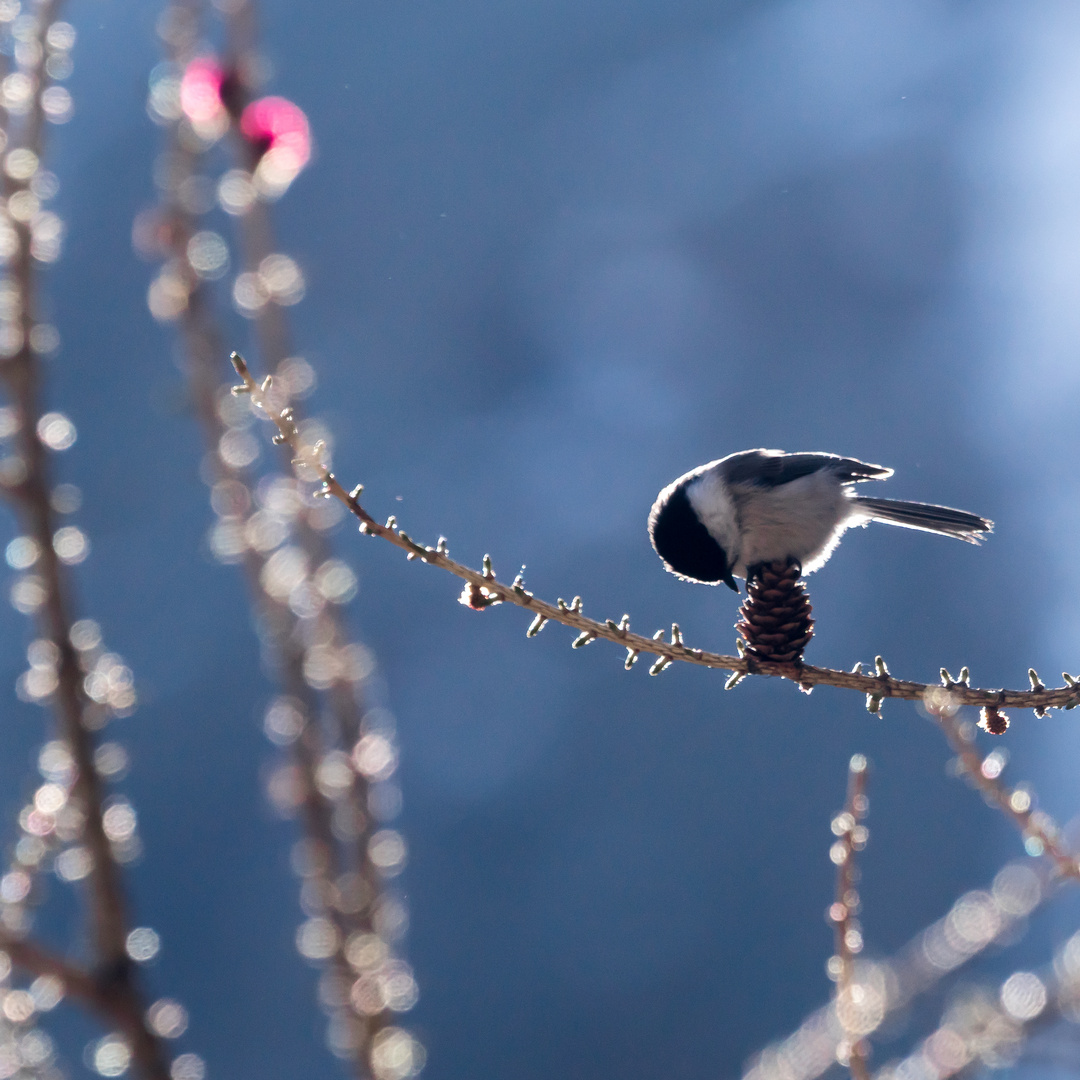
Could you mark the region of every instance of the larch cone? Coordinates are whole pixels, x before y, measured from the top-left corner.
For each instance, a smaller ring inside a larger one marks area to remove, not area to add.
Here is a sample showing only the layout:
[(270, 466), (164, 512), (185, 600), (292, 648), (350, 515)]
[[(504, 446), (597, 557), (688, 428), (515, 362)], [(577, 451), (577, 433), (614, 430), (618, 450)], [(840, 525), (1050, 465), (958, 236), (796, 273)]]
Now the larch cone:
[(736, 628), (746, 644), (746, 653), (763, 661), (778, 662), (800, 662), (806, 646), (813, 635), (812, 609), (806, 588), (800, 578), (802, 569), (797, 562), (775, 562), (756, 567), (747, 586), (747, 598), (740, 608)]

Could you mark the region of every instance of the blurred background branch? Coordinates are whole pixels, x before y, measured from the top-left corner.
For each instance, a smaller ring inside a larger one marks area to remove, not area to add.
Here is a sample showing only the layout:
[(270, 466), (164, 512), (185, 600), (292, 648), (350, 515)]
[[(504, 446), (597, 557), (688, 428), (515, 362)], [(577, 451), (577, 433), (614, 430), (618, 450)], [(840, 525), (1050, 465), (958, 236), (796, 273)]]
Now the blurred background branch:
[[(28, 652), (31, 667), (22, 684), (28, 698), (52, 707), (60, 740), (51, 745), (68, 758), (64, 784), (40, 787), (20, 825), (27, 845), (4, 881), (19, 883), (14, 890), (16, 901), (26, 900), (30, 884), (28, 869), (36, 869), (45, 853), (32, 842), (57, 830), (56, 813), (68, 809), (67, 840), (75, 840), (86, 871), (71, 877), (86, 877), (85, 916), (91, 927), (92, 951), (85, 970), (22, 940), (31, 925), (21, 906), (5, 905), (0, 941), (10, 959), (33, 976), (70, 991), (122, 1033), (142, 1074), (153, 1080), (167, 1080), (170, 1070), (127, 947), (132, 924), (114, 841), (121, 839), (114, 820), (110, 828), (105, 778), (99, 772), (95, 735), (113, 712), (131, 711), (126, 697), (98, 704), (85, 690), (89, 669), (72, 613), (74, 589), (66, 566), (85, 558), (86, 538), (76, 527), (56, 528), (56, 504), (65, 501), (51, 481), (48, 453), (73, 442), (72, 427), (62, 414), (46, 413), (41, 403), (41, 353), (50, 351), (56, 331), (40, 318), (39, 265), (53, 261), (59, 252), (59, 220), (41, 209), (42, 196), (55, 194), (55, 184), (40, 166), (45, 153), (46, 119), (64, 118), (66, 90), (58, 97), (51, 84), (56, 65), (63, 66), (75, 37), (69, 24), (58, 20), (59, 3), (40, 0), (14, 23), (5, 22), (16, 69), (4, 77), (4, 227), (10, 236), (9, 269), (5, 279), (7, 307), (0, 375), (9, 402), (10, 432), (18, 449), (9, 461), (6, 489), (23, 527), (18, 562), (36, 566), (36, 595), (23, 605), (36, 619), (39, 634)], [(32, 1022), (36, 1007), (7, 1011), (7, 1021)], [(33, 1065), (48, 1064), (49, 1053)]]
[(863, 942), (861, 927), (856, 917), (860, 906), (856, 852), (865, 847), (869, 833), (862, 823), (868, 809), (866, 790), (867, 762), (863, 755), (854, 755), (849, 763), (848, 787), (844, 810), (833, 820), (832, 829), (839, 838), (829, 853), (837, 868), (835, 899), (828, 914), (835, 927), (836, 951), (834, 957), (836, 992), (833, 1006), (846, 1036), (837, 1049), (836, 1055), (841, 1064), (847, 1064), (854, 1080), (868, 1080), (867, 1047), (863, 1040), (869, 1026), (872, 1031), (877, 1019), (874, 999), (855, 978), (855, 956), (862, 950)]
[(385, 826), (400, 810), (400, 791), (389, 782), (398, 762), (392, 727), (365, 697), (364, 684), (374, 660), (346, 626), (340, 610), (355, 590), (355, 576), (333, 556), (323, 534), (335, 519), (304, 493), (291, 468), (258, 476), (244, 441), (246, 405), (238, 412), (221, 381), (221, 332), (213, 313), (214, 285), (228, 249), (219, 234), (198, 227), (207, 210), (189, 195), (206, 181), (207, 156), (221, 139), (232, 143), (236, 161), (218, 190), (228, 190), (244, 267), (232, 290), (252, 322), (264, 360), (279, 373), (275, 402), (279, 409), (309, 389), (314, 375), (306, 361), (293, 355), (285, 310), (304, 294), (295, 262), (277, 251), (268, 204), (283, 195), (310, 157), (310, 139), (304, 114), (283, 98), (257, 98), (260, 73), (253, 4), (233, 5), (222, 16), (227, 49), (222, 61), (207, 52), (213, 9), (194, 0), (168, 6), (162, 22), (174, 96), (160, 99), (156, 117), (168, 130), (169, 182), (163, 186), (163, 205), (140, 224), (149, 250), (158, 249), (167, 261), (150, 290), (150, 309), (159, 318), (176, 322), (184, 344), (188, 384), (208, 449), (204, 468), (218, 522), (212, 542), (222, 561), (242, 563), (254, 610), (283, 694), (267, 712), (267, 734), (291, 753), (293, 777), (278, 793), (278, 802), (298, 807), (307, 841), (300, 869), (307, 920), (296, 936), (301, 954), (326, 965), (318, 996), (330, 1015), (327, 1043), (360, 1077), (399, 1080), (421, 1070), (424, 1047), (394, 1023), (394, 1014), (410, 1010), (417, 1000), (416, 981), (398, 949), (407, 916), (390, 883), (405, 862), (401, 835)]

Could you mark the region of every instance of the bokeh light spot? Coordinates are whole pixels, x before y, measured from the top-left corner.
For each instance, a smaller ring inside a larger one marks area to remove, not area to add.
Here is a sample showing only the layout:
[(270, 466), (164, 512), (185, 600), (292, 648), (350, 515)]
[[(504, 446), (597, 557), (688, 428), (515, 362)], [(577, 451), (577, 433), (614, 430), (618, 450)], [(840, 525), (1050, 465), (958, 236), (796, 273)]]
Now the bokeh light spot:
[(113, 1034), (103, 1038), (93, 1045), (89, 1056), (93, 1067), (100, 1075), (107, 1077), (116, 1077), (124, 1074), (130, 1066), (132, 1057), (129, 1046), (120, 1036)]
[(1032, 972), (1016, 972), (1007, 979), (1001, 988), (1000, 997), (1003, 1008), (1014, 1018), (1021, 1021), (1028, 1021), (1034, 1019), (1045, 1009), (1047, 1002), (1047, 990), (1041, 979)]
[(56, 327), (48, 323), (38, 323), (32, 327), (29, 334), (28, 342), (32, 350), (39, 355), (49, 355), (56, 352), (60, 346), (60, 334)]
[(40, 547), (36, 540), (29, 536), (19, 536), (10, 541), (5, 550), (5, 558), (9, 566), (16, 570), (24, 570), (34, 565), (40, 555)]
[(264, 291), (275, 303), (285, 306), (295, 305), (304, 297), (305, 283), (299, 267), (293, 259), (283, 254), (274, 254), (266, 257), (259, 264), (258, 276)]
[(3, 165), (4, 172), (13, 180), (22, 181), (29, 180), (37, 170), (39, 165), (38, 155), (28, 148), (17, 148), (8, 153), (4, 160)]
[(19, 430), (19, 421), (17, 412), (12, 406), (4, 406), (0, 408), (0, 439), (5, 439), (9, 438)]
[(80, 651), (88, 651), (98, 647), (101, 643), (102, 637), (100, 626), (93, 619), (81, 619), (74, 623), (71, 628), (69, 637), (73, 647)]
[(64, 881), (72, 882), (84, 879), (91, 871), (93, 867), (93, 861), (90, 851), (82, 846), (74, 846), (63, 851), (57, 856), (54, 864), (57, 875)]
[(198, 57), (191, 61), (185, 69), (179, 85), (179, 103), (181, 111), (194, 126), (199, 127), (215, 120), (226, 111), (220, 94), (225, 74), (217, 61), (209, 57)]
[(356, 971), (374, 970), (381, 966), (389, 957), (389, 947), (377, 934), (357, 932), (350, 935), (345, 945), (344, 954), (347, 961)]
[(257, 198), (257, 192), (250, 175), (245, 170), (233, 169), (226, 173), (219, 182), (217, 190), (218, 203), (224, 211), (231, 215), (242, 215), (248, 211)]
[(14, 1023), (26, 1023), (34, 1014), (37, 1009), (32, 996), (26, 990), (11, 990), (4, 995), (1, 1010), (8, 1021)]
[(156, 957), (160, 950), (160, 938), (156, 931), (149, 927), (134, 928), (126, 937), (126, 950), (131, 959), (139, 963), (144, 963)]
[(58, 976), (45, 974), (35, 978), (28, 989), (38, 1012), (48, 1012), (57, 1006), (63, 999), (65, 995), (65, 989), (63, 981)]
[(0, 103), (11, 113), (17, 116), (25, 115), (29, 110), (34, 91), (34, 85), (30, 77), (21, 72), (15, 72), (6, 76), (0, 83)]
[(99, 775), (107, 779), (114, 780), (121, 778), (128, 768), (129, 761), (127, 751), (118, 742), (104, 742), (97, 747), (94, 753), (94, 766)]
[(83, 531), (75, 526), (65, 526), (58, 530), (53, 538), (53, 546), (56, 553), (62, 562), (68, 565), (75, 565), (85, 560), (89, 553), (89, 540)]
[(227, 270), (229, 258), (228, 246), (218, 233), (208, 230), (195, 233), (188, 242), (186, 250), (188, 262), (199, 276), (213, 280), (222, 276)]
[(1028, 866), (1021, 864), (1011, 864), (1001, 870), (995, 877), (992, 887), (992, 894), (1001, 910), (1016, 918), (1022, 917), (1030, 913), (1038, 904), (1042, 896), (1042, 885), (1038, 874)]
[(327, 600), (337, 604), (345, 604), (357, 594), (357, 580), (355, 574), (347, 564), (337, 559), (329, 559), (319, 567), (314, 576), (314, 586)]
[(149, 92), (147, 102), (147, 112), (155, 123), (168, 123), (178, 120), (183, 114), (181, 104), (181, 77), (172, 63), (163, 63), (156, 66), (151, 72), (149, 78)]
[(279, 746), (289, 745), (297, 739), (302, 731), (305, 723), (303, 711), (292, 698), (276, 698), (268, 708), (264, 717), (264, 731), (269, 740)]
[(56, 815), (67, 802), (67, 792), (63, 786), (53, 783), (46, 783), (36, 790), (33, 801), (35, 808), (42, 814)]
[(10, 595), (11, 602), (14, 608), (26, 616), (38, 610), (47, 598), (47, 590), (43, 579), (36, 575), (27, 574), (20, 577), (12, 584)]
[(150, 1007), (147, 1013), (147, 1019), (151, 1027), (159, 1036), (170, 1039), (177, 1038), (186, 1031), (188, 1024), (188, 1015), (186, 1009), (178, 1002), (172, 999), (165, 998), (157, 1001)]
[(235, 306), (239, 312), (247, 317), (255, 317), (269, 300), (269, 294), (259, 274), (249, 271), (245, 271), (238, 275), (234, 282), (232, 294)]
[(150, 285), (147, 294), (147, 303), (151, 314), (156, 321), (167, 322), (177, 319), (186, 310), (189, 300), (188, 286), (182, 277), (166, 266)]
[(400, 833), (392, 829), (386, 829), (376, 832), (370, 839), (368, 845), (368, 857), (383, 876), (392, 877), (400, 873), (406, 861), (407, 851), (404, 839)]
[(38, 768), (44, 778), (56, 784), (69, 784), (75, 775), (75, 763), (68, 743), (62, 740), (53, 740), (46, 743), (39, 752), (38, 759)]
[[(73, 101), (70, 93), (65, 87), (54, 85), (47, 88), (42, 92), (41, 101), (42, 108), (48, 120), (53, 123), (58, 124), (66, 123), (71, 117), (73, 112)], [(53, 78), (62, 78), (71, 72), (71, 61), (66, 58), (54, 58), (49, 59), (49, 66), (55, 70), (50, 72)]]
[(259, 456), (261, 449), (259, 442), (252, 434), (245, 430), (232, 429), (224, 433), (219, 441), (218, 451), (222, 461), (232, 469), (242, 469), (252, 464)]
[(423, 1046), (407, 1032), (402, 1029), (394, 1027), (387, 1027), (377, 1033), (373, 1039), (370, 1055), (371, 1066), (377, 1080), (405, 1080), (416, 1075), (422, 1070), (426, 1057)]
[(309, 160), (311, 152), (310, 131), (306, 115), (297, 105), (281, 97), (269, 96), (250, 103), (244, 110), (240, 119), (240, 131), (252, 144), (265, 149), (256, 170), (255, 180), (261, 192), (269, 198), (277, 198), (285, 191)]
[(59, 412), (48, 412), (39, 419), (37, 426), (37, 433), (41, 442), (51, 450), (60, 451), (68, 449), (75, 443), (77, 436), (76, 428), (69, 418)]
[(76, 30), (71, 24), (65, 21), (55, 21), (49, 27), (46, 33), (45, 39), (47, 46), (51, 49), (59, 51), (68, 51), (72, 49), (76, 41)]
[(80, 510), (82, 503), (82, 492), (75, 484), (63, 483), (54, 488), (50, 496), (50, 504), (55, 511), (60, 514), (70, 514)]
[(296, 946), (301, 955), (310, 960), (324, 960), (332, 956), (337, 950), (339, 943), (338, 933), (333, 923), (327, 918), (317, 917), (308, 920), (299, 927), (296, 937)]
[(0, 877), (0, 901), (7, 904), (17, 904), (26, 899), (30, 892), (32, 882), (29, 874), (23, 870), (12, 870)]
[(205, 1080), (206, 1070), (204, 1062), (198, 1055), (189, 1053), (181, 1055), (174, 1060), (170, 1069), (171, 1080)]
[(394, 772), (397, 766), (397, 752), (392, 742), (382, 734), (370, 733), (360, 738), (353, 751), (353, 761), (358, 771), (370, 781), (378, 781), (388, 779)]
[(278, 551), (268, 559), (260, 574), (260, 581), (265, 591), (273, 598), (284, 601), (288, 598), (290, 592), (306, 578), (308, 566), (307, 554), (296, 546), (287, 546)]
[(1016, 813), (1025, 813), (1031, 808), (1032, 800), (1030, 793), (1026, 789), (1017, 787), (1012, 793), (1009, 799), (1010, 806)]
[(102, 822), (105, 833), (109, 840), (115, 843), (130, 839), (135, 833), (137, 820), (135, 810), (126, 799), (120, 798), (112, 802), (103, 813)]

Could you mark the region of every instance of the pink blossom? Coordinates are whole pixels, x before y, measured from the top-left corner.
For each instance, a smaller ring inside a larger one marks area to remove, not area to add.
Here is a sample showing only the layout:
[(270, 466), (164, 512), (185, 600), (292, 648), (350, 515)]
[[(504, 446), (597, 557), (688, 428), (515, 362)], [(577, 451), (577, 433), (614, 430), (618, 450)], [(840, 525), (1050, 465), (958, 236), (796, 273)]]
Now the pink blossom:
[(273, 161), (274, 169), (280, 173), (295, 176), (309, 160), (311, 152), (311, 140), (307, 117), (299, 107), (282, 97), (270, 96), (252, 102), (244, 109), (240, 119), (240, 130), (244, 137), (254, 145), (264, 147), (264, 155)]
[(189, 121), (195, 125), (211, 123), (226, 109), (222, 100), (222, 88), (225, 78), (225, 73), (213, 57), (199, 57), (189, 63), (182, 76), (180, 92), (181, 109)]

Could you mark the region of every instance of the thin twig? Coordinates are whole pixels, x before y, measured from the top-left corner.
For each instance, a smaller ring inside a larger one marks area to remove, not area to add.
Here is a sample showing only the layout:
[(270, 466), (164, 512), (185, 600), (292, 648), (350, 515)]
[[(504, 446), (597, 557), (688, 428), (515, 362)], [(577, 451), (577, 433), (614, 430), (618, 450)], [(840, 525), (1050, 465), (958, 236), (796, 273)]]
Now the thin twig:
[[(948, 914), (921, 932), (893, 957), (875, 965), (886, 973), (892, 988), (884, 998), (878, 1024), (1000, 939), (1008, 939), (1033, 911), (1050, 896), (1056, 883), (1080, 880), (1080, 861), (1062, 842), (1059, 827), (1047, 813), (1033, 808), (1033, 797), (1025, 787), (1008, 788), (1000, 779), (1002, 759), (981, 758), (975, 746), (973, 726), (956, 718), (956, 708), (939, 698), (930, 701), (928, 709), (943, 731), (959, 761), (959, 771), (1022, 833), (1029, 854), (1046, 856), (1046, 862), (1009, 863), (989, 890), (976, 890), (961, 897)], [(825, 1033), (833, 1031), (828, 1009), (817, 1009), (789, 1036), (774, 1044), (775, 1054), (763, 1053), (744, 1075), (744, 1080), (814, 1080), (834, 1064), (835, 1037), (830, 1040)], [(998, 883), (1010, 879), (1023, 883), (1011, 902), (1001, 903)], [(935, 1032), (912, 1057), (914, 1063), (925, 1050), (935, 1053)], [(972, 910), (985, 912), (978, 934), (972, 936)], [(783, 1062), (774, 1069), (771, 1064), (776, 1054), (784, 1054)], [(876, 1075), (892, 1078), (896, 1073), (887, 1069)], [(957, 932), (958, 924), (966, 926), (966, 936)]]
[(0, 929), (0, 947), (19, 968), (33, 976), (50, 976), (61, 981), (65, 996), (71, 996), (98, 1015), (104, 1025), (118, 1029), (127, 1037), (136, 1061), (148, 1077), (168, 1078), (169, 1073), (163, 1062), (159, 1074), (150, 1069), (148, 1034), (140, 1006), (133, 1007), (132, 998), (120, 981), (108, 972), (92, 973), (32, 942), (18, 938)]
[[(1027, 858), (1022, 862), (1007, 863), (988, 889), (974, 890), (961, 896), (944, 916), (919, 931), (893, 955), (883, 960), (863, 960), (869, 970), (859, 978), (865, 984), (874, 981), (866, 976), (876, 971), (880, 1006), (879, 1025), (940, 984), (942, 980), (982, 954), (998, 940), (1010, 940), (1026, 926), (1028, 917), (1054, 893), (1048, 864)], [(776, 1040), (755, 1057), (743, 1074), (743, 1080), (816, 1080), (836, 1064), (836, 1047), (843, 1034), (833, 1003), (811, 1011), (797, 1028)], [(1025, 903), (1011, 902), (1007, 908), (996, 901), (999, 880), (1023, 881), (1028, 892)], [(955, 928), (961, 923), (970, 928), (972, 908), (989, 913), (978, 938), (960, 938)]]
[(509, 585), (497, 579), (487, 565), (481, 572), (450, 559), (443, 541), (437, 547), (423, 546), (398, 528), (394, 517), (382, 525), (357, 501), (362, 485), (348, 493), (321, 459), (321, 448), (303, 445), (291, 407), (279, 411), (267, 408), (266, 385), (257, 383), (240, 355), (233, 353), (231, 359), (244, 383), (233, 391), (250, 394), (256, 406), (263, 409), (279, 429), (275, 441), (289, 444), (300, 462), (315, 472), (322, 484), (320, 494), (338, 499), (360, 523), (361, 532), (386, 541), (404, 551), (409, 559), (417, 559), (453, 574), (468, 584), (462, 600), (477, 608), (507, 602), (534, 613), (533, 632), (548, 621), (557, 622), (579, 631), (578, 645), (601, 638), (627, 648), (628, 666), (639, 653), (659, 658), (650, 671), (657, 674), (674, 661), (734, 672), (742, 676), (756, 674), (777, 676), (791, 680), (807, 691), (819, 684), (862, 692), (875, 711), (883, 698), (936, 701), (944, 697), (955, 704), (1002, 708), (1072, 708), (1080, 703), (1080, 682), (1067, 675), (1065, 687), (1025, 691), (972, 688), (963, 678), (954, 682), (943, 668), (941, 685), (894, 679), (881, 657), (876, 657), (876, 675), (861, 674), (860, 666), (849, 672), (798, 663), (767, 662), (744, 656), (727, 656), (684, 645), (676, 624), (672, 628), (672, 642), (664, 641), (664, 629), (649, 638), (629, 631), (629, 619), (597, 621), (583, 616), (579, 597), (569, 606), (562, 601), (552, 604), (527, 591), (520, 577)]
[[(349, 942), (376, 933), (378, 905), (387, 890), (368, 854), (368, 844), (379, 824), (368, 808), (369, 782), (349, 755), (352, 784), (338, 799), (358, 826), (353, 840), (336, 837), (333, 821), (335, 801), (320, 789), (319, 769), (331, 748), (349, 754), (361, 737), (362, 700), (357, 699), (357, 686), (343, 674), (320, 695), (308, 683), (304, 670), (311, 630), (287, 604), (268, 594), (262, 583), (271, 553), (246, 546), (240, 558), (254, 603), (269, 617), (282, 692), (296, 703), (305, 720), (290, 749), (298, 780), (298, 804), (304, 834), (318, 854), (311, 860), (322, 916), (334, 926), (337, 945), (327, 964), (343, 987), (352, 989), (358, 978), (346, 955)], [(187, 301), (177, 318), (188, 356), (187, 375), (195, 408), (211, 452), (208, 458), (216, 479), (238, 485), (250, 492), (256, 487), (251, 470), (230, 465), (217, 449), (229, 428), (218, 411), (216, 364), (221, 352), (209, 285), (194, 272), (186, 256), (187, 244), (198, 228), (195, 214), (185, 208), (177, 193), (185, 176), (193, 175), (198, 152), (178, 138), (175, 124), (170, 136), (177, 167), (163, 209), (169, 246), (174, 257), (174, 272), (182, 276)], [(352, 1062), (359, 1078), (371, 1076), (369, 1053), (378, 1034), (394, 1022), (389, 1007), (351, 1010), (346, 1001), (342, 1008), (358, 1028)], [(255, 270), (273, 247), (272, 227), (266, 206), (257, 199), (239, 219), (247, 268)], [(274, 367), (289, 355), (286, 321), (277, 305), (268, 302), (255, 317), (256, 332), (266, 360)], [(229, 115), (243, 165), (252, 171), (258, 160), (255, 148), (239, 134), (237, 121), (248, 99), (246, 81), (236, 73), (247, 66), (235, 58), (225, 66), (230, 73)], [(313, 569), (332, 556), (326, 540), (313, 526), (303, 511), (292, 524), (292, 539), (306, 554)], [(342, 616), (329, 604), (315, 616), (319, 639), (340, 650), (350, 642)], [(365, 901), (355, 906), (335, 903), (334, 897), (344, 874), (359, 875)], [(197, 37), (194, 33), (186, 43), (171, 42), (171, 58), (181, 69), (189, 62)], [(206, 5), (192, 0), (185, 5), (188, 26), (200, 26)], [(249, 37), (234, 31), (241, 12), (226, 15), (231, 37)]]
[(1009, 789), (1001, 781), (998, 773), (984, 768), (984, 762), (975, 747), (974, 736), (969, 724), (957, 719), (956, 710), (932, 706), (928, 710), (940, 726), (961, 765), (962, 773), (984, 796), (989, 803), (1001, 811), (1015, 826), (1027, 840), (1035, 840), (1038, 847), (1036, 854), (1045, 854), (1052, 862), (1058, 877), (1080, 881), (1080, 860), (1063, 845), (1057, 825), (1045, 812), (1034, 809), (1032, 795), (1024, 788)]
[(0, 929), (0, 947), (16, 966), (35, 976), (52, 976), (60, 979), (64, 986), (65, 991), (95, 1009), (102, 1009), (102, 996), (99, 985), (92, 975), (80, 967), (29, 941), (15, 937), (6, 931)]
[[(10, 272), (21, 297), (21, 349), (3, 365), (3, 377), (19, 420), (18, 439), (26, 470), (25, 479), (11, 491), (13, 500), (40, 552), (40, 573), (47, 596), (38, 613), (43, 636), (56, 647), (58, 684), (53, 700), (57, 723), (71, 751), (76, 769), (71, 793), (85, 815), (83, 838), (93, 860), (89, 880), (89, 907), (95, 951), (96, 974), (91, 978), (97, 1007), (127, 1035), (136, 1064), (150, 1080), (167, 1080), (169, 1072), (160, 1042), (147, 1025), (144, 1004), (127, 950), (127, 906), (120, 872), (103, 825), (103, 787), (95, 767), (93, 737), (83, 718), (91, 705), (83, 685), (84, 674), (70, 636), (72, 622), (69, 584), (53, 545), (54, 523), (47, 452), (36, 431), (40, 414), (40, 364), (31, 346), (37, 311), (35, 292), (36, 279), (29, 224), (15, 223), (18, 246)], [(22, 145), (33, 151), (40, 161), (43, 153), (44, 119), (40, 93), (34, 93), (32, 107), (22, 127)], [(59, 0), (47, 0), (37, 11), (38, 57), (46, 56), (45, 36), (59, 9)], [(9, 951), (15, 963), (44, 963), (45, 952), (26, 942), (19, 942)], [(68, 974), (85, 991), (88, 985), (71, 970)]]
[[(959, 993), (949, 1006), (941, 1023), (902, 1060), (892, 1062), (875, 1074), (875, 1080), (894, 1080), (898, 1077), (932, 1076), (940, 1080), (959, 1075), (972, 1075), (981, 1066), (994, 1069), (1037, 1063), (1037, 1058), (1022, 1051), (1040, 1030), (1048, 1030), (1065, 1018), (1075, 1022), (1076, 974), (1062, 949), (1052, 964), (1035, 971), (1016, 972), (990, 990), (969, 987)], [(1061, 1007), (1072, 1006), (1067, 1013)]]
[(861, 931), (855, 916), (859, 904), (855, 853), (866, 845), (866, 829), (861, 823), (867, 809), (866, 789), (867, 761), (863, 755), (857, 754), (850, 759), (846, 802), (843, 813), (834, 822), (834, 830), (839, 829), (840, 837), (834, 848), (833, 858), (837, 865), (836, 892), (830, 915), (835, 927), (836, 952), (839, 962), (835, 1006), (837, 1015), (846, 1035), (844, 1048), (852, 1076), (856, 1080), (870, 1080), (867, 1064), (868, 1048), (858, 1016), (864, 1011), (858, 998), (861, 988), (855, 982), (855, 953), (861, 949)]

